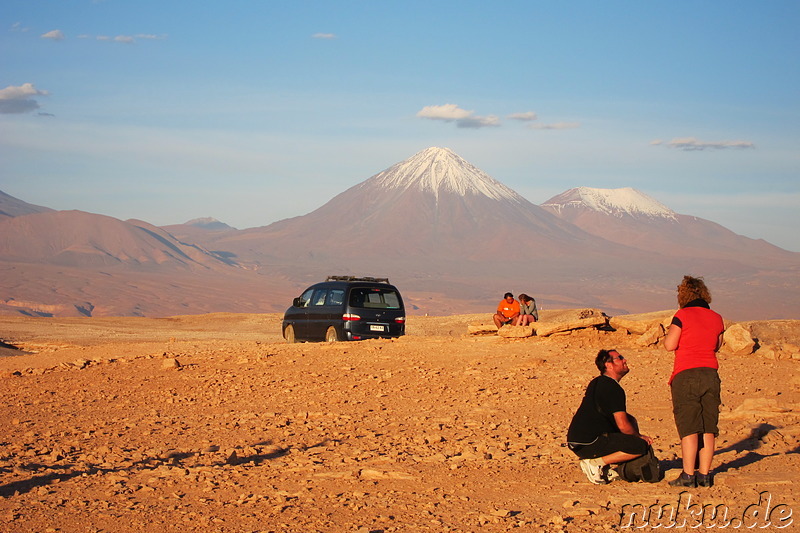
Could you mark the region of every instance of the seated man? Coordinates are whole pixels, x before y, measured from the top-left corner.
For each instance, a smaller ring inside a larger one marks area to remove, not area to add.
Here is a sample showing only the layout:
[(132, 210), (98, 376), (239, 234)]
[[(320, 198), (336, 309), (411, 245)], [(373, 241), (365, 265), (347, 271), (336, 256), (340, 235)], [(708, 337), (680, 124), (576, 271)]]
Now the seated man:
[(612, 472), (609, 466), (632, 460), (647, 453), (653, 439), (639, 433), (637, 420), (626, 412), (626, 395), (619, 382), (629, 371), (627, 361), (617, 351), (613, 350), (599, 350), (595, 363), (601, 374), (589, 383), (581, 404), (575, 414), (569, 427), (567, 437), (569, 447), (580, 459), (581, 470), (593, 484), (604, 484), (609, 482)]
[(508, 292), (504, 294), (504, 298), (498, 305), (496, 314), (493, 317), (494, 322), (498, 329), (504, 325), (514, 323), (520, 313), (520, 306), (519, 302), (515, 300), (512, 293)]

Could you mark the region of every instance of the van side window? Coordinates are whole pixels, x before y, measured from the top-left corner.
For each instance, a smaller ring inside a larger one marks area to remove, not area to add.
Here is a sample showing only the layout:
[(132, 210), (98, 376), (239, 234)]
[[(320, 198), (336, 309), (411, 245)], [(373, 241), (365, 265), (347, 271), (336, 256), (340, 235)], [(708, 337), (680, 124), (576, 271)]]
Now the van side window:
[(313, 290), (314, 289), (307, 289), (299, 298), (300, 302), (300, 306), (299, 307), (303, 308), (308, 307), (310, 301), (312, 296)]
[(314, 293), (313, 299), (312, 301), (312, 305), (317, 306), (321, 306), (325, 305), (325, 300), (327, 296), (328, 291), (325, 289), (317, 289)]
[(344, 304), (344, 290), (340, 289), (331, 289), (328, 293), (328, 299), (326, 305), (338, 306)]

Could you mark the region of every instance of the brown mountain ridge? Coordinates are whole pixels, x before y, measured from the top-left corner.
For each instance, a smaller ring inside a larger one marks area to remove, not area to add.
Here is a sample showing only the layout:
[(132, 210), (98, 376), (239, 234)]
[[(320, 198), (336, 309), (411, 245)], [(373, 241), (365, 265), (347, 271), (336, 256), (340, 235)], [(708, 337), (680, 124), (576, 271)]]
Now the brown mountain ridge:
[(140, 221), (125, 221), (78, 211), (32, 212), (0, 219), (0, 313), (42, 315), (119, 315), (160, 316), (212, 312), (273, 312), (282, 310), (306, 285), (329, 274), (386, 275), (403, 291), (410, 313), (439, 314), (490, 311), (506, 290), (534, 294), (541, 307), (600, 307), (611, 315), (673, 308), (675, 286), (684, 274), (703, 275), (713, 291), (715, 308), (732, 319), (794, 318), (800, 315), (799, 254), (735, 234), (713, 222), (660, 210), (627, 190), (603, 190), (607, 204), (568, 191), (538, 207), (446, 148), (428, 148), (345, 191), (313, 212), (260, 227), (240, 230), (216, 224), (187, 224), (159, 228)]

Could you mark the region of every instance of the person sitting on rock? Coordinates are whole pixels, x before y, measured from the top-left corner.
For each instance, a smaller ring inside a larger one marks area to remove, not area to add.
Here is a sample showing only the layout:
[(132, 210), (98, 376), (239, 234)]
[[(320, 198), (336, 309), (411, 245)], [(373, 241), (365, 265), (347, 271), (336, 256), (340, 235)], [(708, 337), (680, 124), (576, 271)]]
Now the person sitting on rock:
[(588, 384), (584, 397), (570, 424), (567, 435), (568, 447), (580, 458), (580, 467), (591, 483), (598, 484), (607, 484), (616, 473), (611, 467), (637, 458), (648, 453), (653, 438), (639, 433), (638, 422), (626, 410), (626, 394), (619, 382), (629, 371), (627, 360), (616, 350), (599, 350), (594, 362), (601, 374)]
[(533, 322), (538, 322), (538, 312), (535, 300), (531, 297), (524, 293), (519, 295), (518, 300), (520, 303), (520, 314), (517, 318), (515, 325), (520, 326), (525, 326)]
[(498, 329), (505, 325), (514, 323), (520, 314), (520, 306), (519, 302), (515, 300), (512, 293), (508, 292), (504, 294), (504, 299), (498, 304), (497, 311), (493, 318), (495, 324)]

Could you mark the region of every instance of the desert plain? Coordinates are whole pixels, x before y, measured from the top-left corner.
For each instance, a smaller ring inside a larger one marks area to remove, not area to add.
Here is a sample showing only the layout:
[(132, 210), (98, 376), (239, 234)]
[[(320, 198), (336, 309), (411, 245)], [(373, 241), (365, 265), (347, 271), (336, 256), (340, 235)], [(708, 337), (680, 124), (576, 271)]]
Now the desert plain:
[[(192, 531), (247, 532), (531, 531), (568, 532), (663, 528), (681, 530), (747, 529), (797, 531), (800, 508), (800, 382), (798, 353), (765, 348), (747, 354), (720, 352), (723, 405), (713, 488), (677, 489), (666, 484), (680, 471), (679, 442), (673, 424), (668, 386), (673, 354), (629, 331), (591, 328), (523, 338), (468, 334), (468, 327), (490, 315), (409, 316), (406, 337), (349, 343), (285, 343), (280, 334), (280, 314), (212, 314), (166, 318), (39, 318), (0, 316), (0, 388), (4, 402), (0, 440), (0, 530), (8, 532), (63, 532)], [(589, 380), (597, 374), (592, 361), (598, 349), (615, 347), (628, 359), (631, 373), (623, 379), (629, 409), (653, 443), (667, 477), (658, 483), (589, 484), (564, 442), (566, 428)], [(800, 320), (761, 326), (761, 344), (800, 346)]]

